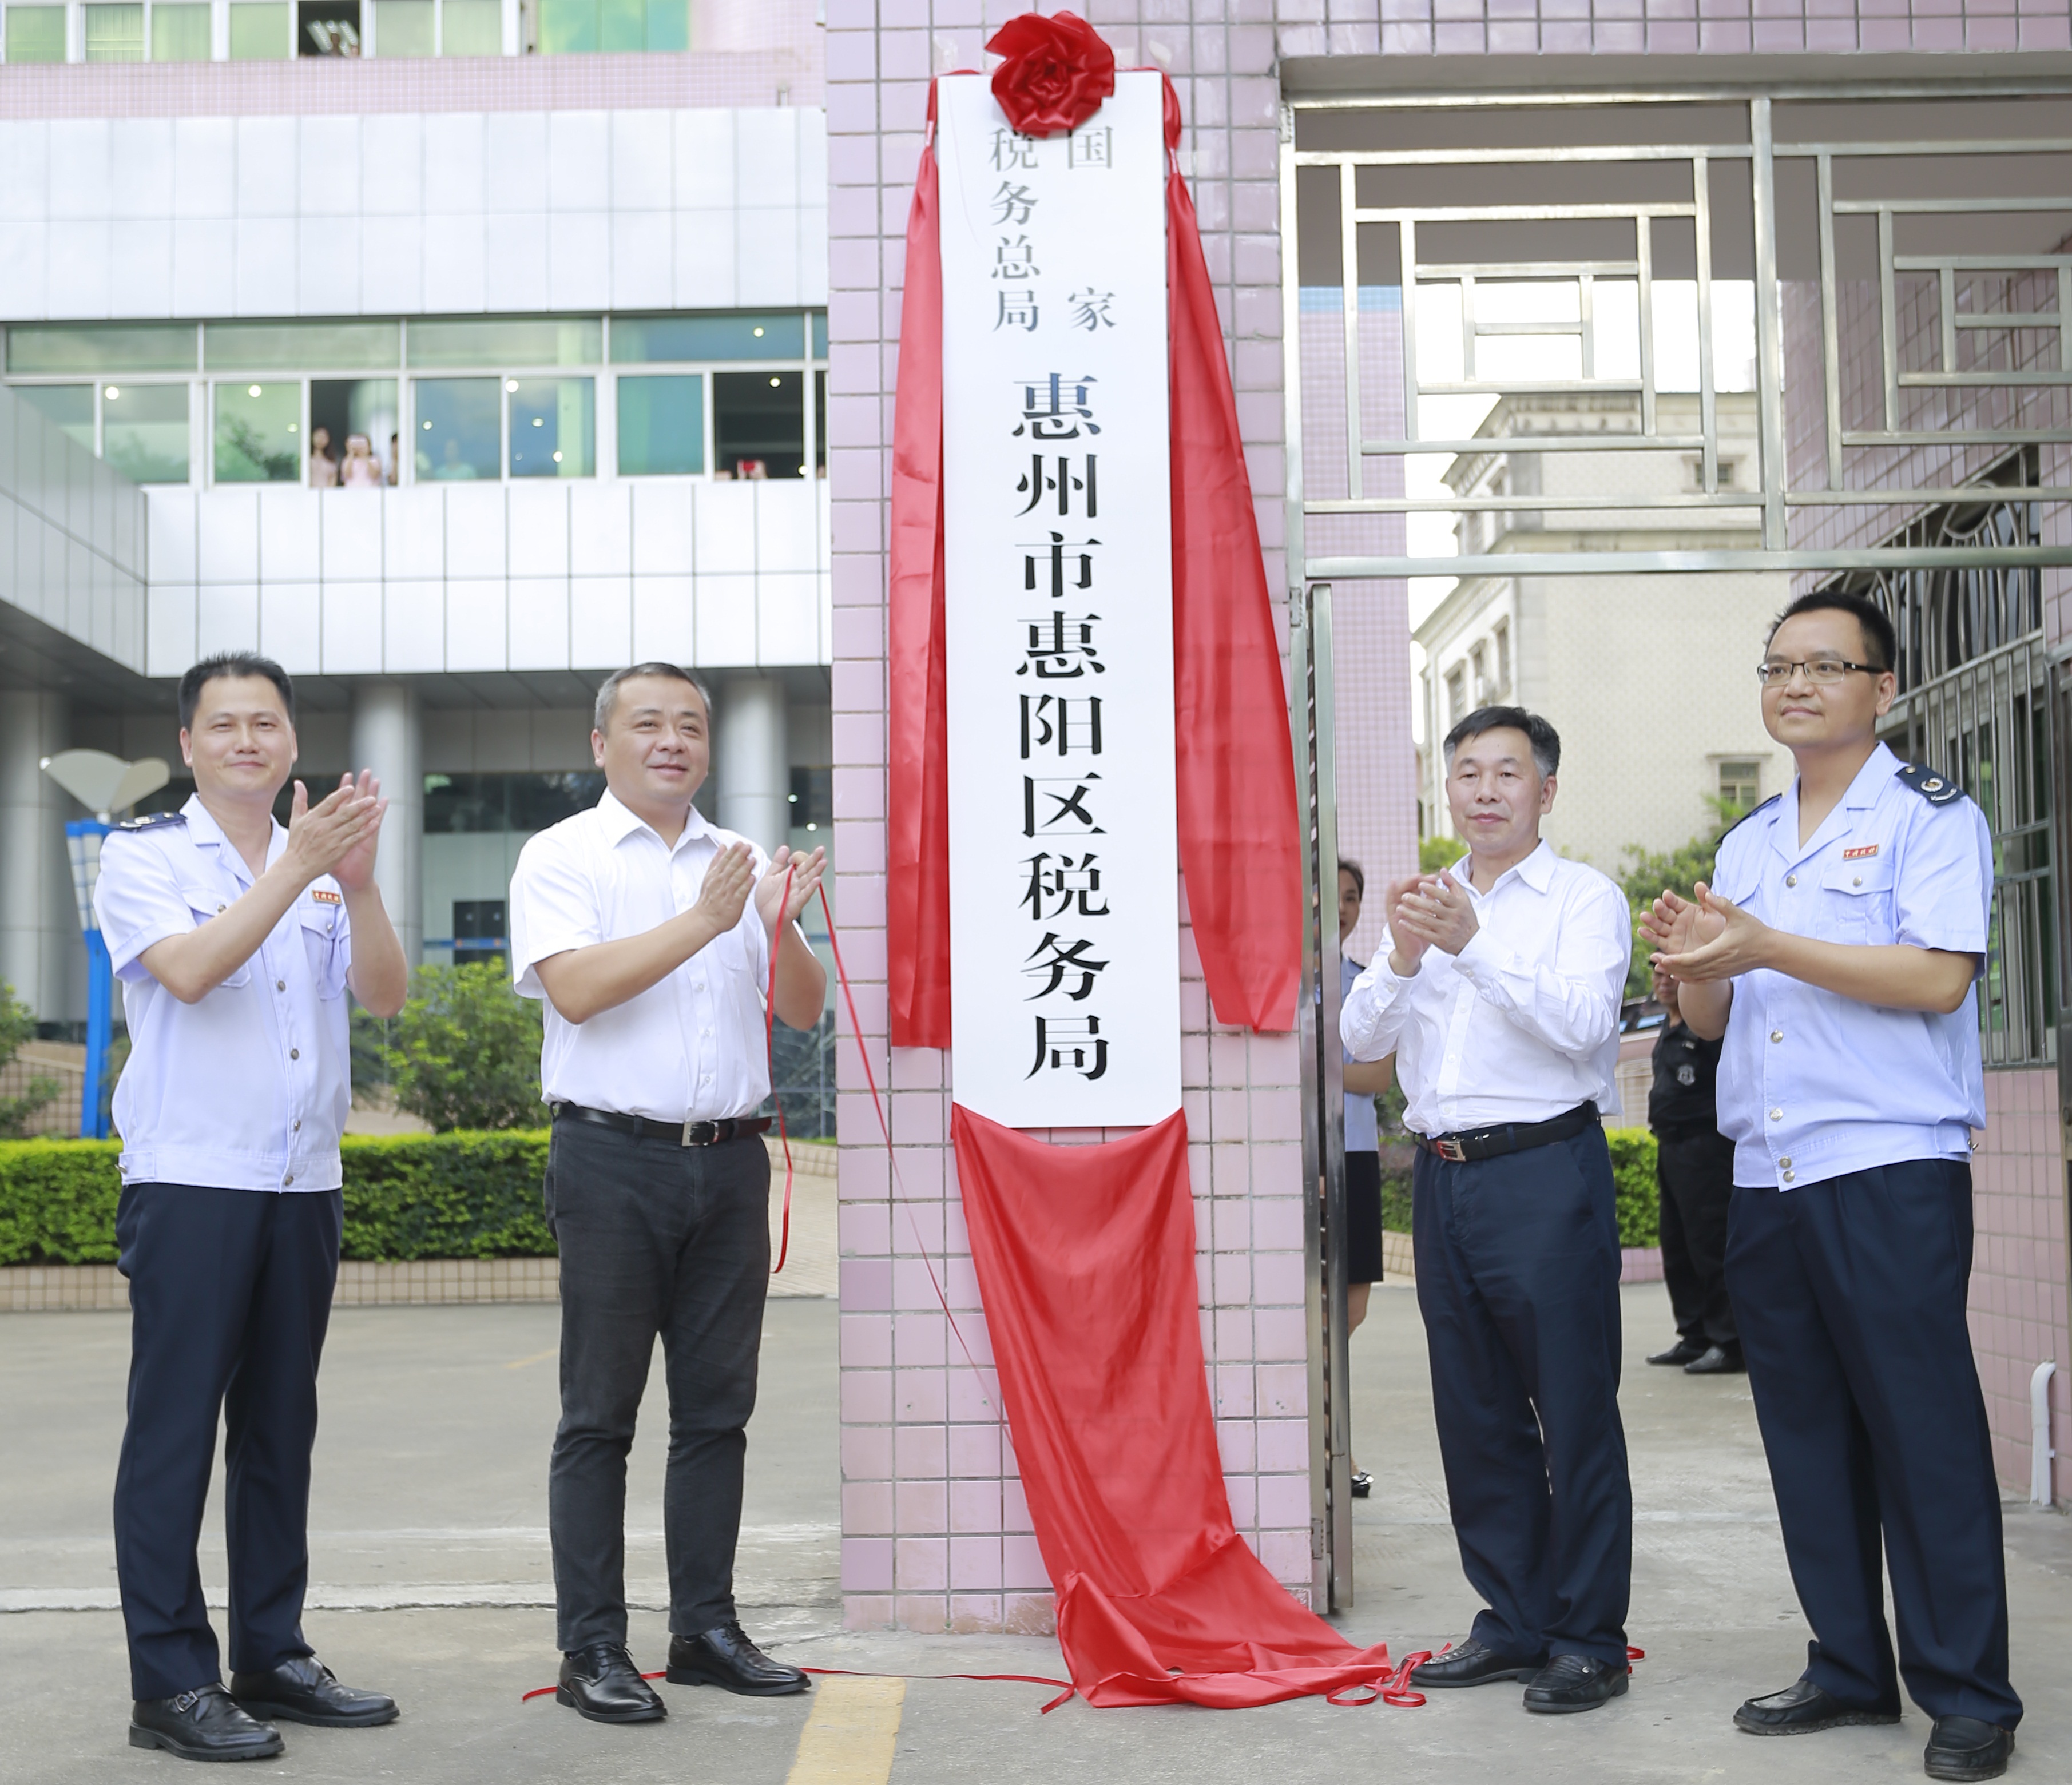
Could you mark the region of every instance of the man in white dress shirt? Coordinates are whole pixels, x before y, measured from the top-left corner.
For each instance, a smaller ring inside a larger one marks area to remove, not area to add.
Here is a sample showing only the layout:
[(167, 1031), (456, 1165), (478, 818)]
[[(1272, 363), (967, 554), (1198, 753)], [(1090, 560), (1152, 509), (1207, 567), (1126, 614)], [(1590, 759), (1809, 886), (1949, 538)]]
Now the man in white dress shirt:
[(1631, 946), (1630, 915), (1621, 890), (1599, 872), (1558, 856), (1538, 832), (1554, 801), (1560, 741), (1546, 720), (1515, 707), (1488, 707), (1462, 719), (1444, 740), (1449, 810), (1469, 854), (1450, 871), (1392, 884), (1384, 942), (1343, 1003), (1342, 1040), (1361, 1061), (1394, 1054), (1419, 1152), (1412, 1172), (1416, 1293), (1428, 1331), (1436, 1422), (1464, 1572), (1487, 1604), (1466, 1641), (1416, 1670), (1420, 1687), (1463, 1687), (1523, 1678), (1527, 1710), (1582, 1712), (1625, 1692), (1632, 1511), (1626, 1447), (1617, 1402), (1621, 1346), (1615, 1190), (1600, 1114), (1615, 1111), (1618, 1019)]
[[(114, 1096), (113, 1120), (123, 1141), (117, 1236), (132, 1308), (132, 1363), (114, 1504), (116, 1557), (134, 1686), (130, 1743), (203, 1762), (265, 1758), (284, 1750), (275, 1722), (364, 1727), (396, 1718), (393, 1699), (342, 1685), (314, 1656), (299, 1625), (309, 1574), (306, 1532), (318, 1371), (335, 1283), (342, 1229), (340, 1133), (350, 1106), (347, 987), (373, 1015), (393, 1016), (405, 1000), (408, 968), (373, 876), (385, 798), (371, 774), (350, 778), (312, 806), (297, 781), (286, 827), (272, 812), (298, 755), (294, 685), (278, 663), (249, 653), (223, 653), (192, 666), (179, 683), (180, 745), (196, 790), (181, 808), (131, 820), (105, 839), (94, 906), (123, 995), (133, 1050)], [(224, 1438), (231, 1679), (225, 1690), (195, 1555), (220, 1425)]]
[(549, 1521), (557, 1584), (560, 1701), (596, 1721), (638, 1723), (667, 1713), (627, 1650), (623, 1520), (627, 1459), (657, 1336), (664, 1346), (671, 1423), (664, 1513), (671, 1599), (668, 1680), (764, 1696), (804, 1690), (806, 1676), (762, 1654), (737, 1622), (731, 1578), (742, 1508), (745, 1426), (753, 1409), (769, 1258), (767, 1118), (755, 1115), (770, 1091), (763, 1003), (774, 979), (775, 1015), (795, 1028), (812, 1028), (823, 1009), (826, 978), (795, 921), (821, 880), (824, 855), (773, 856), (707, 822), (692, 802), (709, 768), (710, 706), (702, 685), (677, 666), (644, 663), (608, 678), (598, 695), (591, 747), (608, 786), (598, 804), (529, 840), (511, 884), (512, 966), (519, 993), (545, 1000), (541, 1081), (554, 1118), (545, 1195), (561, 1258), (562, 1412), (550, 1466)]

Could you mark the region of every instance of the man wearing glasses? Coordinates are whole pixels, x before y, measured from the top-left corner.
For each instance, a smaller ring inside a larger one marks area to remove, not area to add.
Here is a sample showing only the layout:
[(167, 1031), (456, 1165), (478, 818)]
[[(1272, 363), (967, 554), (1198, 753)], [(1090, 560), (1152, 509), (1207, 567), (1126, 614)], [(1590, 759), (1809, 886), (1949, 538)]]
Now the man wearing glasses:
[[(1794, 754), (1798, 777), (1722, 840), (1713, 885), (1658, 898), (1645, 924), (1695, 1034), (1725, 1039), (1717, 1081), (1720, 1127), (1736, 1147), (1726, 1266), (1794, 1580), (1815, 1639), (1799, 1681), (1741, 1705), (1736, 1725), (1760, 1735), (1898, 1721), (1901, 1684), (1934, 1721), (1923, 1761), (1931, 1779), (1984, 1780), (2004, 1773), (2023, 1706), (2011, 1686), (2000, 1500), (1965, 1310), (1972, 1245), (1970, 1134), (1986, 1120), (1975, 986), (1984, 959), (1993, 876), (1990, 831), (1980, 810), (1934, 769), (1903, 765), (1876, 734), (1896, 695), (1893, 629), (1873, 603), (1855, 596), (1816, 592), (1788, 606), (1758, 667), (1766, 728)], [(1884, 1615), (1881, 1552), (1888, 1558), (1900, 1641), (1897, 1669)]]

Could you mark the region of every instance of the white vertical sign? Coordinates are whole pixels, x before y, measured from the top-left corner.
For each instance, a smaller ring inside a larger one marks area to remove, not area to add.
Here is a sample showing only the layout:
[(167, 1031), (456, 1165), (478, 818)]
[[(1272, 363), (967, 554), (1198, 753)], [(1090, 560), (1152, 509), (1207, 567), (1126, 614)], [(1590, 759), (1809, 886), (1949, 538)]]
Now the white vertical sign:
[(1120, 73), (1113, 94), (1078, 132), (1042, 141), (1015, 134), (981, 76), (945, 78), (938, 84), (944, 322), (944, 486), (953, 1072), (958, 1102), (1012, 1127), (1133, 1126), (1163, 1120), (1181, 1102), (1162, 85), (1157, 73)]

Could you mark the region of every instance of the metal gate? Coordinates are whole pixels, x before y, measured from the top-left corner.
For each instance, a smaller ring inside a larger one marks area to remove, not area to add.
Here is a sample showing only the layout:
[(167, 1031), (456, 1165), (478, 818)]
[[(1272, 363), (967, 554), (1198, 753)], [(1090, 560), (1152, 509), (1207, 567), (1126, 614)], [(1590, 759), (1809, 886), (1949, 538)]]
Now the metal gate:
[[(1996, 993), (1995, 1061), (2058, 1058), (2065, 901), (2050, 897), (2056, 827), (2066, 770), (2044, 682), (2043, 614), (2072, 556), (2072, 80), (1811, 80), (1554, 92), (1496, 89), (1289, 95), (1282, 112), (1281, 182), (1295, 743), (1307, 815), (1303, 1146), (1309, 1196), (1314, 1592), (1319, 1606), (1352, 1602), (1342, 1266), (1343, 1159), (1330, 898), (1337, 872), (1330, 585), (1359, 578), (1790, 572), (1805, 585), (1862, 577), (1893, 607), (1930, 577), (1983, 585), (2021, 572), (2037, 597), (2018, 626), (1931, 671), (1924, 658), (1903, 691), (1900, 733), (1967, 782), (2003, 836), (1996, 934), (2046, 962), (2050, 995)], [(1342, 422), (1305, 441), (1301, 317), (1312, 297), (1342, 317)], [(1751, 393), (1757, 446), (1745, 474), (1721, 453), (1722, 397)], [(1433, 464), (1464, 465), (1500, 447), (1531, 474), (1433, 488)], [(1409, 549), (1407, 516), (1463, 516), (1457, 555)], [(1720, 544), (1666, 548), (1646, 536), (1670, 517), (1719, 525)], [(1750, 299), (1748, 363), (1722, 364), (1724, 305)], [(2032, 517), (2017, 533), (1928, 522), (1977, 514), (1982, 503)], [(1548, 549), (1548, 515), (1599, 534)]]

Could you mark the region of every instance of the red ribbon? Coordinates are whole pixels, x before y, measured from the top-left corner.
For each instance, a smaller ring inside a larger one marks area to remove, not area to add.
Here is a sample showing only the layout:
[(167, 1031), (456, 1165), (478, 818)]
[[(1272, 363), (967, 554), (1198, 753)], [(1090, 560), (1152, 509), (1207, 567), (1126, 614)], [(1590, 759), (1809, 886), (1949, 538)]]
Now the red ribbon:
[(785, 921), (784, 916), (796, 863), (788, 863), (779, 907), (779, 920), (771, 939), (769, 980), (766, 1004), (766, 1049), (772, 1086), (771, 1094), (785, 1161), (785, 1175), (779, 1254), (770, 1273), (773, 1277), (781, 1272), (788, 1254), (789, 1223), (792, 1197), (794, 1172), (781, 1097), (776, 1093), (774, 1054), (774, 1032), (778, 962)]

